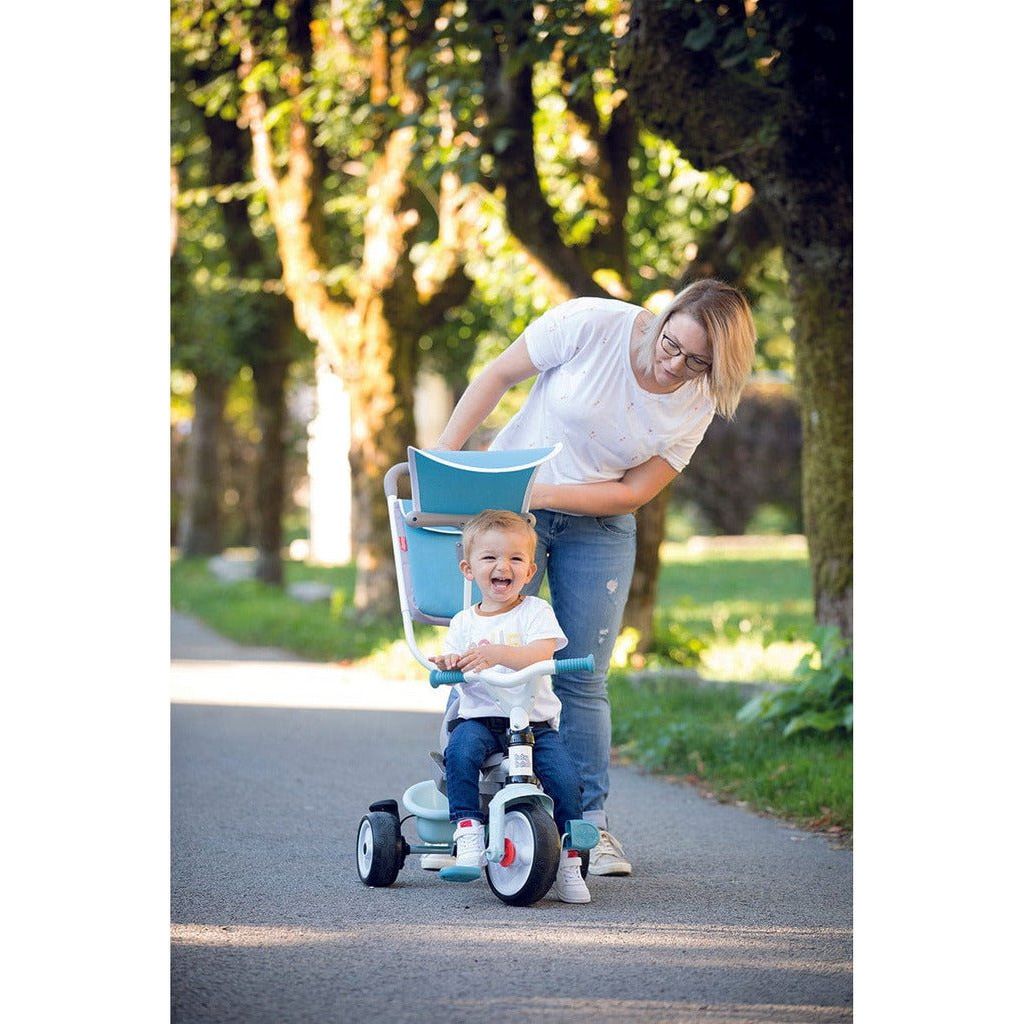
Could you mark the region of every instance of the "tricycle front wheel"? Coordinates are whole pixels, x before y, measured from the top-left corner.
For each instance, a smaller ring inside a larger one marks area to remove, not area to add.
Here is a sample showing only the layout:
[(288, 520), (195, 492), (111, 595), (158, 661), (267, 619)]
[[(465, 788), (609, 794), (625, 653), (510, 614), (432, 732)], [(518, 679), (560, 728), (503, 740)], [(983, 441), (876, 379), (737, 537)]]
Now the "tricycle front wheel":
[(506, 856), (500, 863), (488, 862), (486, 868), (488, 884), (494, 893), (505, 903), (518, 906), (531, 905), (545, 896), (553, 884), (558, 870), (560, 848), (558, 831), (551, 816), (537, 805), (519, 805), (505, 813), (505, 840)]

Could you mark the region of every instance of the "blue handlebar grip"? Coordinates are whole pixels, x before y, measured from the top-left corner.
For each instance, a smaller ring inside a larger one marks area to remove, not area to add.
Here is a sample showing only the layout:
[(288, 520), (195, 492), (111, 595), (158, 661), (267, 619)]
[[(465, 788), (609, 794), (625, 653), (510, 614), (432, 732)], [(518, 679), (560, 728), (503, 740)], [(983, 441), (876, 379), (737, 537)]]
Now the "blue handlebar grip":
[(429, 682), (432, 688), (436, 688), (442, 685), (452, 685), (464, 682), (463, 672), (459, 671), (454, 671), (432, 670), (429, 676)]
[(593, 654), (580, 658), (568, 658), (555, 661), (555, 674), (567, 672), (584, 671), (594, 671), (595, 665)]

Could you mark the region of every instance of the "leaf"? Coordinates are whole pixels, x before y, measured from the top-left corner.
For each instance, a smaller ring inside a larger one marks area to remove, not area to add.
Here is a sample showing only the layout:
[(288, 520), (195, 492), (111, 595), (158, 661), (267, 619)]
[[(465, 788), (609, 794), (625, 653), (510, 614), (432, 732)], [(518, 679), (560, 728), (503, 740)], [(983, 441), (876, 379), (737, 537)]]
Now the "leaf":
[(748, 723), (762, 717), (765, 710), (765, 705), (767, 698), (771, 695), (765, 694), (761, 694), (754, 697), (741, 707), (736, 714), (736, 720), (742, 723)]
[(715, 25), (710, 19), (703, 19), (701, 24), (696, 28), (689, 30), (684, 37), (682, 44), (685, 48), (696, 51), (700, 51), (706, 48), (712, 41), (715, 35)]
[(793, 718), (784, 729), (783, 736), (787, 737), (806, 729), (812, 729), (824, 733), (830, 732), (842, 725), (842, 716), (840, 712), (830, 711), (828, 712), (806, 712)]
[(505, 151), (515, 138), (515, 132), (511, 129), (501, 129), (495, 136), (492, 145), (494, 152), (501, 153)]

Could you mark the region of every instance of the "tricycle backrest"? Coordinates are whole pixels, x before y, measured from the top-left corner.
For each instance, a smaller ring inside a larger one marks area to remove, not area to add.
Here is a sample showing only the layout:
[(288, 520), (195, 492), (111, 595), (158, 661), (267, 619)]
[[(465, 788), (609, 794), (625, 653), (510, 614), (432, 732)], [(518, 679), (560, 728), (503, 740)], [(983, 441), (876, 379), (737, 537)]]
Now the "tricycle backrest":
[(539, 466), (560, 451), (560, 444), (550, 448), (519, 451), (427, 451), (409, 447), (408, 471), (412, 490), (412, 500), (397, 498), (397, 480), (393, 469), (384, 482), (390, 504), (397, 570), (404, 595), (403, 609), (414, 621), (444, 625), (459, 611), (481, 597), (474, 583), (468, 595), (459, 566), (461, 555), (461, 527), (469, 518), (490, 507), (527, 513), (532, 482)]

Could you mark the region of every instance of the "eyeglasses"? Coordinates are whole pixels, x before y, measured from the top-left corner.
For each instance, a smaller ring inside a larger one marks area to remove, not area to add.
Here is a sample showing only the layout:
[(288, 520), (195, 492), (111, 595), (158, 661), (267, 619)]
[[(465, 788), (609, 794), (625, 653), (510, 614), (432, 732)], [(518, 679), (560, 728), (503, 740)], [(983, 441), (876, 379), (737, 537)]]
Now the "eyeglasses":
[(682, 355), (684, 359), (684, 365), (691, 371), (698, 374), (710, 371), (712, 367), (712, 363), (698, 356), (686, 353), (663, 332), (661, 338), (664, 349), (672, 358)]

